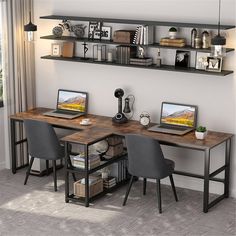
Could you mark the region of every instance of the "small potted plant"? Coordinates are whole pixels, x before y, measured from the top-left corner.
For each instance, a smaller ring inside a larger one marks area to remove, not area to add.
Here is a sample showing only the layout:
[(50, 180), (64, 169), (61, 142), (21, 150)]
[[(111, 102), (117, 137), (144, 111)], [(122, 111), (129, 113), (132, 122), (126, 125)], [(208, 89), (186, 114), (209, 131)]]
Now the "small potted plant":
[(197, 139), (204, 139), (205, 138), (207, 134), (207, 130), (206, 127), (201, 126), (197, 127), (197, 128), (195, 132), (195, 135)]
[(169, 38), (171, 39), (175, 39), (177, 34), (177, 29), (175, 27), (171, 27), (169, 30)]

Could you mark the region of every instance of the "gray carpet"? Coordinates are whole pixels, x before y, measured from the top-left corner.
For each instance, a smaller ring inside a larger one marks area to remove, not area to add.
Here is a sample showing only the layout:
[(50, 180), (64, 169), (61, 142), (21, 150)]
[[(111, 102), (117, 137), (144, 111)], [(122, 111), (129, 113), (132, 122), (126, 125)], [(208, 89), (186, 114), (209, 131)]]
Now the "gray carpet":
[(148, 183), (146, 196), (142, 196), (142, 185), (140, 181), (135, 183), (132, 190), (126, 206), (122, 208), (122, 202), (126, 187), (121, 188), (121, 189), (98, 200), (88, 208), (77, 204), (64, 202), (64, 194), (63, 171), (59, 171), (59, 192), (53, 192), (53, 185), (52, 176), (40, 177), (30, 176), (27, 187), (23, 185), (25, 170), (19, 172), (13, 176), (9, 170), (2, 170), (0, 174), (0, 235), (80, 235), (78, 236), (89, 235), (100, 236), (104, 235), (119, 236), (140, 235), (144, 236), (155, 235), (167, 236), (168, 235), (192, 235), (207, 235), (211, 236), (236, 235), (236, 199), (230, 198), (223, 201), (212, 209), (206, 215), (202, 211), (202, 193), (200, 192), (177, 188), (179, 202), (175, 202), (172, 192), (169, 186), (162, 185), (162, 191), (163, 213), (159, 214), (157, 209), (156, 190), (154, 183)]

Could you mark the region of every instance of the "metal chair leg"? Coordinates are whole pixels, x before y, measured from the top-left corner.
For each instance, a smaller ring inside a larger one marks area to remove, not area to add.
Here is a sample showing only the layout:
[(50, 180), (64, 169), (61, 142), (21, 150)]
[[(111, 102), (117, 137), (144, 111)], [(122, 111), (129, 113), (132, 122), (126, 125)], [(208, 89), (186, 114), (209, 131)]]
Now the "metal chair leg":
[(145, 177), (143, 180), (143, 195), (146, 195), (146, 189), (147, 179)]
[(52, 162), (53, 166), (53, 171), (54, 185), (54, 190), (56, 193), (57, 189), (57, 181), (56, 168), (56, 161), (55, 160), (52, 161), (53, 163)]
[(49, 160), (46, 160), (46, 173), (48, 177), (49, 174)]
[(176, 202), (178, 201), (178, 199), (175, 186), (173, 178), (173, 176), (171, 175), (169, 176), (172, 188)]
[(127, 189), (125, 197), (123, 202), (123, 206), (125, 206), (128, 198), (129, 193), (133, 183), (133, 180), (134, 176), (132, 175), (130, 179), (129, 185)]
[(31, 157), (30, 161), (29, 166), (26, 172), (26, 177), (25, 178), (24, 185), (26, 185), (28, 180), (29, 175), (31, 170), (34, 159), (34, 157)]
[(158, 203), (159, 213), (162, 213), (161, 198), (161, 188), (160, 179), (158, 179), (156, 180), (157, 186), (157, 193)]

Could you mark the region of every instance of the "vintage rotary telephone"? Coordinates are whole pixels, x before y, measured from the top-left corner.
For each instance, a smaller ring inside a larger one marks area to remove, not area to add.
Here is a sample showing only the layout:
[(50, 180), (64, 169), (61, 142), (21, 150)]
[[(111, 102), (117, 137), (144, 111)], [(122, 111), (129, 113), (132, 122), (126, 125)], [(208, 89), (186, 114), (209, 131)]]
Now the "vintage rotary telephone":
[[(128, 119), (124, 113), (131, 113), (131, 109), (129, 103), (131, 98), (133, 98), (133, 102), (132, 105), (133, 107), (134, 100), (134, 96), (132, 95), (128, 95), (125, 99), (125, 106), (123, 112), (122, 111), (122, 98), (124, 95), (124, 90), (120, 88), (119, 88), (115, 90), (114, 95), (117, 99), (118, 97), (118, 112), (112, 119), (113, 122), (116, 123), (120, 124), (125, 123), (129, 120)], [(132, 116), (128, 118), (132, 118)]]

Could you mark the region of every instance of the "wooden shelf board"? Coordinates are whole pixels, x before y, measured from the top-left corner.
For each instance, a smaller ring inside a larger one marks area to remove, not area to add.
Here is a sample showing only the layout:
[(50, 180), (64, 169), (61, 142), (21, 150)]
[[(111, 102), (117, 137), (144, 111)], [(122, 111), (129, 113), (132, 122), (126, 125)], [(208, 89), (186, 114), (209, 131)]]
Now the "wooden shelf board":
[[(63, 36), (59, 38), (58, 38), (53, 35), (47, 35), (49, 36), (44, 36), (40, 37), (41, 39), (54, 40), (64, 41), (83, 42), (93, 43), (102, 44), (106, 44), (119, 45), (134, 46), (138, 46), (134, 44), (117, 43), (112, 41), (106, 40), (91, 40), (87, 38), (78, 38), (71, 36)], [(141, 46), (146, 47), (157, 48), (176, 49), (194, 51), (196, 51), (210, 53), (211, 49), (202, 49), (192, 48), (191, 46), (187, 45), (184, 47), (183, 47), (163, 46), (158, 43), (154, 43), (154, 44), (145, 45), (141, 45)], [(226, 48), (226, 53), (236, 50), (233, 48)]]
[(136, 65), (124, 64), (119, 64), (114, 62), (100, 61), (94, 61), (94, 60), (90, 58), (86, 60), (80, 57), (67, 58), (63, 57), (56, 57), (48, 55), (47, 56), (43, 56), (40, 58), (45, 59), (46, 59), (62, 61), (76, 62), (85, 63), (95, 64), (106, 65), (118, 66), (125, 67), (139, 68), (146, 69), (160, 70), (167, 71), (179, 72), (190, 73), (208, 75), (221, 76), (225, 76), (233, 73), (233, 71), (229, 70), (223, 70), (220, 72), (213, 72), (201, 70), (195, 70), (197, 69), (191, 67), (189, 68), (176, 68), (175, 66), (169, 65), (163, 65), (160, 67), (156, 67), (155, 65), (147, 66)]
[[(48, 15), (50, 16), (42, 16), (39, 18), (44, 19), (61, 20), (82, 21), (88, 21), (86, 22), (93, 21), (97, 21), (109, 23), (131, 24), (135, 24), (135, 25), (139, 24), (146, 25), (165, 26), (176, 27), (195, 28), (210, 29), (218, 29), (218, 25), (216, 24), (205, 24), (177, 22), (156, 21), (146, 20), (123, 19), (107, 18), (86, 17), (74, 16), (53, 15), (52, 15)], [(235, 28), (235, 25), (224, 25), (222, 24), (220, 28), (223, 30), (226, 30)]]

